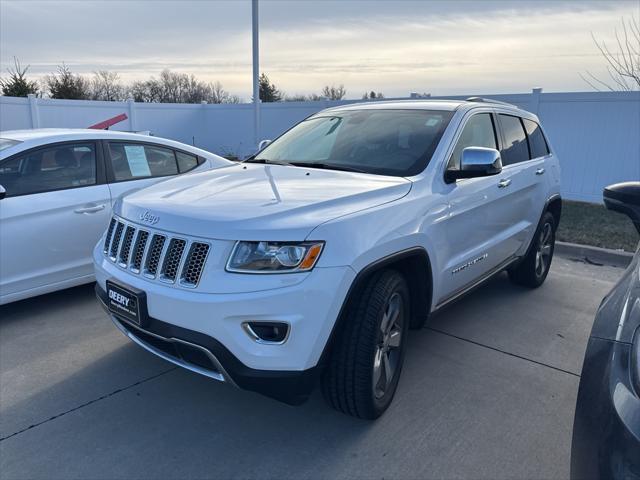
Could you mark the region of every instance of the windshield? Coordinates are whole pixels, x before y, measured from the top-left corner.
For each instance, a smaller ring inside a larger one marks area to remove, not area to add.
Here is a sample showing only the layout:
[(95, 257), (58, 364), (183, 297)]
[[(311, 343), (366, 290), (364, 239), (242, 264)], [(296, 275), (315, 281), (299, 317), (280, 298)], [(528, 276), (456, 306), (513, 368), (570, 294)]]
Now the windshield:
[(16, 140), (8, 139), (4, 138), (0, 138), (0, 151), (13, 146), (21, 142)]
[(385, 175), (402, 176), (416, 175), (426, 167), (453, 113), (448, 111), (372, 109), (322, 112), (299, 123), (257, 154), (251, 161), (282, 163), (321, 168), (333, 168)]

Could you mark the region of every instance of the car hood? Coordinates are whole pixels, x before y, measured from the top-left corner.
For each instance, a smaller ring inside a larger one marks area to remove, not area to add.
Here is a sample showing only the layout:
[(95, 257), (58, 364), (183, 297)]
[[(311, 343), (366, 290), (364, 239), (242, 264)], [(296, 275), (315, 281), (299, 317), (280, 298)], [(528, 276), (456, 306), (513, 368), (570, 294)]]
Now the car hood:
[(115, 207), (115, 213), (135, 223), (153, 223), (153, 228), (207, 238), (229, 240), (303, 240), (318, 225), (335, 218), (396, 200), (404, 196), (410, 191), (412, 183), (406, 178), (287, 166), (244, 163), (220, 169), (175, 178), (125, 196)]

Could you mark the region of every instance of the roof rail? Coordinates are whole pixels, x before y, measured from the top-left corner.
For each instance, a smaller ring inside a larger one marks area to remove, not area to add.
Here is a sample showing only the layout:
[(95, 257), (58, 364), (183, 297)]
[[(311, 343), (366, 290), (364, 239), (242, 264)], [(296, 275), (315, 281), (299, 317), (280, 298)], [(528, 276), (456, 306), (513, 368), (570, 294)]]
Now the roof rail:
[(518, 108), (516, 105), (501, 101), (497, 100), (480, 97), (475, 96), (473, 97), (469, 97), (464, 101), (470, 102), (487, 103), (491, 103), (503, 105)]

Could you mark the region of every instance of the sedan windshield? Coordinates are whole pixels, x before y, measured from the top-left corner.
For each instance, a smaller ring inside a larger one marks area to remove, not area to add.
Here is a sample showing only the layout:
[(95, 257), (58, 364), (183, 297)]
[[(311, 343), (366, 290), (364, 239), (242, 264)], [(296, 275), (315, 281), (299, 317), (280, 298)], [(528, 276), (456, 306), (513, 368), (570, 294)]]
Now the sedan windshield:
[(418, 174), (426, 167), (453, 113), (448, 111), (371, 109), (322, 112), (301, 122), (270, 144), (249, 161), (255, 162), (289, 164), (301, 166), (398, 176), (409, 176)]

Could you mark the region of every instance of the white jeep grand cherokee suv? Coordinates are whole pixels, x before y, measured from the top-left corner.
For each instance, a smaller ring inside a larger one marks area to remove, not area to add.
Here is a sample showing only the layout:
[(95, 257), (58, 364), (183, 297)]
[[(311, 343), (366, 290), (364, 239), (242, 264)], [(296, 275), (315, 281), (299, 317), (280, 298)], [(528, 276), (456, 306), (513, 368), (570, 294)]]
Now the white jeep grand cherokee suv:
[(357, 104), (326, 109), (302, 121), (245, 162), (223, 169), (177, 178), (129, 195), (115, 205), (110, 227), (94, 251), (98, 294), (117, 327), (133, 341), (164, 359), (204, 375), (293, 404), (304, 402), (319, 378), (325, 398), (334, 408), (361, 418), (376, 418), (388, 408), (399, 380), (409, 328), (420, 328), (431, 314), (505, 268), (514, 282), (534, 288), (542, 284), (548, 272), (554, 249), (554, 236), (561, 212), (559, 163), (534, 115), (510, 105), (475, 98), (467, 101), (412, 101)]

